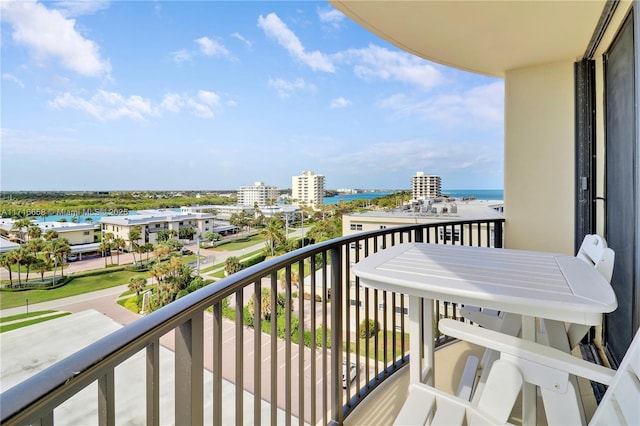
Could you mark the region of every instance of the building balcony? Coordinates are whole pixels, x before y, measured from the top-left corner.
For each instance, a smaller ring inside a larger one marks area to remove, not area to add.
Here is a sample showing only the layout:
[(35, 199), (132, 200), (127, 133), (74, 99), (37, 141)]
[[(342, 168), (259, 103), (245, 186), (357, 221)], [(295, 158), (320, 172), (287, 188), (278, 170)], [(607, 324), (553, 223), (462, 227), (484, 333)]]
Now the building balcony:
[[(142, 419), (149, 425), (168, 424), (290, 423), (309, 424), (391, 424), (407, 394), (409, 354), (409, 322), (406, 318), (407, 301), (403, 295), (363, 288), (350, 271), (352, 264), (382, 249), (403, 242), (438, 242), (439, 233), (455, 230), (461, 237), (455, 244), (481, 246), (502, 247), (504, 219), (415, 225), (362, 233), (309, 246), (243, 270), (176, 301), (112, 333), (2, 393), (0, 407), (2, 425), (69, 423), (68, 412), (108, 425), (127, 423), (133, 418)], [(443, 361), (437, 363), (436, 386), (451, 391), (455, 389), (467, 355), (481, 350), (466, 343), (456, 343), (438, 334), (438, 355)], [(456, 305), (437, 300), (433, 309), (437, 318), (448, 317), (461, 320)], [(277, 321), (267, 322), (269, 306), (282, 305)], [(89, 401), (69, 408), (76, 396), (89, 388)], [(379, 326), (379, 332), (368, 334), (359, 326), (369, 321)], [(296, 269), (310, 271), (301, 286), (296, 283)], [(126, 372), (125, 364), (135, 362), (136, 377)], [(139, 393), (122, 395), (123, 385), (130, 393), (134, 381)], [(251, 299), (254, 310), (248, 313), (236, 308), (248, 305)], [(354, 368), (343, 368), (343, 363), (354, 364)], [(350, 250), (352, 244), (361, 249)]]

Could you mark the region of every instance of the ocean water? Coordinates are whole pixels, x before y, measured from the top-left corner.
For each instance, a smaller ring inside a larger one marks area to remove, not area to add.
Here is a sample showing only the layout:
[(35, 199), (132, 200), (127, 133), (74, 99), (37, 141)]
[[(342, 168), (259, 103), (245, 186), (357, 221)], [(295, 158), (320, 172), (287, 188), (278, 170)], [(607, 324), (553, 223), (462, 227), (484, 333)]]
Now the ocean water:
[[(479, 200), (504, 200), (504, 190), (471, 190), (457, 189), (455, 190), (442, 190), (443, 196), (448, 196), (457, 198), (472, 197)], [(357, 200), (369, 200), (382, 197), (393, 193), (393, 191), (389, 191), (385, 192), (370, 192), (354, 194), (342, 194), (332, 197), (328, 197), (324, 198), (324, 204), (337, 204), (342, 201), (347, 202)]]
[(474, 197), (479, 200), (504, 200), (504, 190), (467, 190), (463, 189), (449, 190), (444, 190), (443, 188), (442, 193), (443, 196), (448, 196), (458, 198), (470, 197)]

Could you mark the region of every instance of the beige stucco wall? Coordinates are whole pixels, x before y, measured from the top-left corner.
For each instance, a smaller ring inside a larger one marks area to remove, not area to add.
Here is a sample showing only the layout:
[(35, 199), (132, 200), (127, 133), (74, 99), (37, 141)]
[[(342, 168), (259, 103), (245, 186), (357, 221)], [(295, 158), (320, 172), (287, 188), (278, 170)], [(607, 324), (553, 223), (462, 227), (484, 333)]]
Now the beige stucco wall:
[(574, 97), (573, 61), (568, 61), (508, 71), (505, 80), (505, 214), (506, 222), (505, 243), (507, 248), (551, 251), (572, 254), (574, 250)]

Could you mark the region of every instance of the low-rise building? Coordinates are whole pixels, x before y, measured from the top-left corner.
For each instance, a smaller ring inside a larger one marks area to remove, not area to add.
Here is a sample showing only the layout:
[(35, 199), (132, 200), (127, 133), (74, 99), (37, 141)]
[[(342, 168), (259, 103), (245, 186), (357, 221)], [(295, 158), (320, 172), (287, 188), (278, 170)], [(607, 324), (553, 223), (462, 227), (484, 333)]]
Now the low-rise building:
[(208, 205), (186, 206), (182, 206), (179, 212), (187, 214), (209, 213), (213, 215), (215, 220), (229, 220), (233, 214), (239, 214), (244, 213), (248, 215), (254, 215), (254, 209), (253, 205), (249, 206), (236, 204), (223, 204), (221, 205)]
[[(51, 221), (37, 221), (33, 220), (30, 224), (38, 226), (41, 230), (41, 234), (43, 237), (48, 230), (52, 230), (57, 233), (59, 238), (64, 238), (68, 240), (70, 246), (84, 244), (94, 243), (95, 225), (91, 223), (82, 223)], [(25, 228), (19, 229), (14, 228), (14, 219), (2, 219), (0, 222), (0, 229), (2, 233), (8, 240), (16, 242), (26, 242), (30, 239), (28, 231)]]
[[(398, 209), (390, 211), (371, 211), (360, 213), (354, 213), (343, 215), (343, 235), (345, 235), (403, 225), (442, 222), (456, 222), (468, 220), (496, 219), (503, 218), (503, 201), (470, 200), (466, 201), (439, 199), (432, 200), (415, 201)], [(449, 229), (445, 230), (441, 229), (433, 242), (458, 241), (466, 235), (460, 235), (460, 229), (456, 228), (453, 232)], [(482, 236), (486, 238), (487, 232), (481, 232)]]
[[(502, 201), (469, 200), (469, 201), (437, 199), (431, 200), (414, 201), (398, 209), (391, 211), (373, 211), (343, 215), (343, 236), (393, 227), (427, 223), (451, 223), (451, 226), (442, 226), (432, 229), (427, 237), (429, 242), (444, 244), (460, 244), (466, 241), (479, 241), (482, 246), (494, 246), (494, 230), (486, 223), (479, 222), (470, 226), (454, 226), (456, 222), (499, 219), (504, 219)], [(387, 312), (387, 319), (390, 324), (395, 314), (395, 322), (399, 325), (402, 317), (408, 318), (409, 308), (408, 297), (389, 293), (385, 300), (381, 294), (376, 304), (370, 297), (368, 308), (370, 312)], [(365, 299), (364, 291), (361, 287), (359, 297), (356, 293), (355, 277), (352, 273), (350, 277), (349, 302), (351, 310), (351, 319), (356, 318), (355, 309), (360, 309), (362, 314), (365, 308)], [(363, 258), (365, 249), (361, 243), (351, 243), (350, 249), (351, 259)], [(440, 311), (441, 315), (448, 309), (455, 309), (441, 302)], [(386, 304), (393, 306), (393, 310), (385, 309)], [(378, 245), (382, 247), (382, 242), (378, 239)], [(391, 241), (387, 239), (387, 243), (392, 246)], [(358, 327), (353, 322), (351, 327)], [(356, 249), (360, 252), (357, 256)], [(307, 286), (304, 291), (309, 291)]]
[(186, 213), (170, 210), (158, 210), (154, 211), (145, 211), (141, 214), (124, 216), (107, 216), (100, 219), (102, 233), (112, 233), (115, 238), (120, 238), (124, 239), (126, 243), (125, 250), (130, 251), (131, 247), (129, 239), (129, 232), (136, 226), (140, 226), (141, 234), (139, 243), (149, 243), (156, 244), (158, 240), (158, 232), (162, 230), (168, 230), (175, 231), (176, 235), (179, 235), (180, 230), (186, 228), (192, 228), (194, 232), (193, 239), (201, 237), (206, 233), (214, 230), (214, 216), (209, 213)]

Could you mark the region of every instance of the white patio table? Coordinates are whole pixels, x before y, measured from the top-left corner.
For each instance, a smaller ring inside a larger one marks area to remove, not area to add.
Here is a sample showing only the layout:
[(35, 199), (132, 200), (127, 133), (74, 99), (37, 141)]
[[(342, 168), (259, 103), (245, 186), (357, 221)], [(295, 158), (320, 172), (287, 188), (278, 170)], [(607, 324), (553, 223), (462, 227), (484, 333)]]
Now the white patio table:
[[(433, 384), (434, 370), (434, 348), (433, 299), (488, 308), (522, 315), (522, 337), (529, 340), (535, 340), (535, 317), (587, 325), (601, 325), (603, 313), (611, 312), (617, 308), (617, 300), (609, 283), (592, 267), (574, 256), (542, 252), (423, 243), (404, 243), (380, 251), (355, 264), (351, 269), (363, 286), (409, 295), (410, 339), (410, 381)], [(535, 388), (525, 388), (523, 420), (535, 423)], [(424, 349), (420, 350), (420, 335), (424, 335)], [(424, 369), (421, 360), (420, 352), (424, 352)]]

